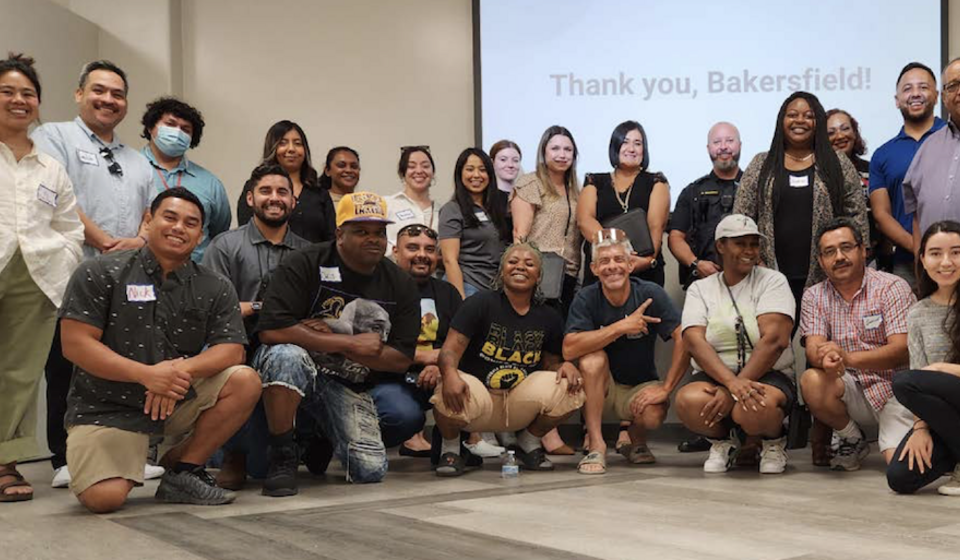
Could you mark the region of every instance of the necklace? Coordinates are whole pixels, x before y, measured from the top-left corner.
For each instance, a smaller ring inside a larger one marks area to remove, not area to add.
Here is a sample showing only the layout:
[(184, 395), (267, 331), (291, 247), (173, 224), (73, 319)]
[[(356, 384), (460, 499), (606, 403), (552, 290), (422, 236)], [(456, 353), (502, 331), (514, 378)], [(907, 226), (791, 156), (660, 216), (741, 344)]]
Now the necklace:
[(801, 158), (799, 157), (794, 156), (787, 152), (784, 152), (787, 157), (795, 161), (802, 162), (807, 161), (814, 157), (814, 152), (812, 152), (806, 156)]
[(620, 193), (616, 188), (615, 178), (616, 178), (615, 172), (611, 172), (611, 182), (617, 201), (621, 207), (624, 214), (628, 213), (629, 209), (629, 199), (633, 186), (633, 181), (625, 192), (623, 198), (621, 198)]

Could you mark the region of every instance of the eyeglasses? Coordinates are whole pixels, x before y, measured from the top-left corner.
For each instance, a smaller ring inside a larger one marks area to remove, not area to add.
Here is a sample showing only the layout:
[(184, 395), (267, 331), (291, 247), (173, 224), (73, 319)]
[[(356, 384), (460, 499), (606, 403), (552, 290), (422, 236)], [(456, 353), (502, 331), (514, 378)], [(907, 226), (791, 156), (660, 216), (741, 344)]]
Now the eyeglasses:
[(397, 236), (398, 239), (405, 235), (412, 237), (417, 237), (425, 233), (431, 240), (438, 240), (438, 235), (436, 231), (429, 227), (421, 224), (410, 224), (400, 229)]
[(946, 93), (952, 94), (956, 93), (959, 88), (960, 90), (960, 80), (955, 80), (943, 86), (943, 91)]
[(409, 146), (402, 146), (400, 149), (401, 153), (409, 151), (422, 151), (430, 153), (430, 145), (411, 145)]
[(836, 256), (838, 252), (838, 250), (845, 255), (849, 254), (859, 247), (860, 243), (845, 243), (835, 247), (829, 247), (821, 251), (820, 255), (825, 258), (832, 258)]
[(99, 154), (109, 163), (108, 170), (110, 174), (122, 177), (123, 175), (123, 171), (119, 163), (116, 161), (111, 149), (107, 147), (101, 147)]

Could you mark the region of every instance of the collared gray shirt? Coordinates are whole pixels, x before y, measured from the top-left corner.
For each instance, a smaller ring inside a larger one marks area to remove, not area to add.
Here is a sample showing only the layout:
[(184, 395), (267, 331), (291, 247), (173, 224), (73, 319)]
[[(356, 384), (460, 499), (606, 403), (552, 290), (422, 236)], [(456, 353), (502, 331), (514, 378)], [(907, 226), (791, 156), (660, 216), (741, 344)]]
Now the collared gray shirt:
[[(195, 356), (209, 346), (228, 343), (244, 344), (246, 340), (237, 297), (233, 287), (225, 278), (191, 261), (164, 276), (161, 267), (148, 247), (99, 255), (80, 264), (70, 279), (59, 315), (63, 318), (82, 322), (102, 330), (101, 342), (119, 355), (143, 364), (153, 365), (165, 360)], [(66, 425), (97, 425), (144, 433), (160, 433), (164, 421), (153, 421), (143, 411), (146, 390), (141, 384), (106, 380), (77, 367), (71, 383), (65, 420)], [(186, 398), (196, 398), (192, 387)]]
[[(265, 238), (255, 224), (255, 219), (238, 228), (221, 234), (214, 239), (207, 248), (202, 261), (204, 266), (222, 275), (232, 283), (241, 301), (245, 302), (262, 301), (270, 276), (288, 254), (297, 249), (310, 245), (308, 241), (295, 234), (288, 228), (283, 240), (278, 244), (274, 244)], [(255, 332), (258, 312), (244, 320), (247, 332), (252, 338)]]
[[(155, 194), (152, 182), (152, 169), (148, 162), (138, 151), (123, 144), (115, 133), (112, 143), (107, 144), (94, 134), (78, 116), (72, 121), (45, 124), (37, 128), (31, 136), (38, 149), (52, 156), (64, 166), (73, 185), (79, 207), (82, 212), (108, 234), (114, 237), (129, 238), (137, 235), (144, 211), (148, 209)], [(122, 175), (110, 173), (109, 169), (110, 163), (100, 151), (104, 148), (109, 149), (122, 171)], [(95, 249), (85, 244), (83, 248), (85, 257), (90, 257), (98, 253)]]
[(930, 225), (941, 220), (960, 220), (960, 191), (957, 184), (960, 179), (960, 130), (954, 122), (949, 123), (927, 138), (916, 153), (903, 181), (904, 209), (909, 213), (916, 213), (921, 236)]

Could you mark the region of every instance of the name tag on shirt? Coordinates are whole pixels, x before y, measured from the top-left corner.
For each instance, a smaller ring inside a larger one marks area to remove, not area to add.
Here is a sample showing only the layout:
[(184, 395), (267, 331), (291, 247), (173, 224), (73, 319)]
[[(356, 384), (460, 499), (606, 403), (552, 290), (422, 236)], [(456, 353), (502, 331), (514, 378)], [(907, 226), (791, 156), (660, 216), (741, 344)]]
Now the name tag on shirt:
[(489, 221), (488, 220), (488, 218), (484, 211), (478, 211), (474, 213), (476, 217), (481, 223)]
[(55, 208), (57, 205), (58, 194), (54, 191), (41, 183), (38, 188), (37, 194), (37, 198), (42, 202), (50, 206)]
[(882, 323), (883, 319), (882, 315), (877, 314), (864, 317), (864, 328), (870, 330), (878, 328)]
[(126, 286), (127, 301), (132, 302), (145, 302), (156, 301), (156, 297), (153, 285), (136, 285), (132, 284)]
[(789, 186), (791, 187), (800, 188), (809, 186), (809, 177), (804, 175), (805, 176), (797, 176), (791, 175), (789, 178)]
[(415, 214), (412, 210), (408, 209), (404, 209), (399, 211), (396, 215), (399, 220), (411, 220), (416, 218)]
[(96, 154), (79, 149), (77, 149), (77, 155), (79, 160), (83, 163), (88, 165), (99, 166), (99, 162)]
[(338, 267), (320, 267), (320, 271), (321, 281), (332, 282), (341, 282), (342, 280), (340, 271)]

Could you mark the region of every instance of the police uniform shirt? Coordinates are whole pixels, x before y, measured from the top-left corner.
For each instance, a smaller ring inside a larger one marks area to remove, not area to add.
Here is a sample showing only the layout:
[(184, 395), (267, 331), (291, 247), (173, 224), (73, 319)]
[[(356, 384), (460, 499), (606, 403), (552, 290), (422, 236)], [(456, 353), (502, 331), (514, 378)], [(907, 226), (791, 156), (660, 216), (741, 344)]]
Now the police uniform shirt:
[(720, 179), (712, 170), (710, 173), (698, 179), (685, 188), (679, 197), (671, 219), (670, 229), (682, 231), (687, 234), (687, 242), (698, 259), (706, 259), (719, 264), (714, 245), (715, 229), (721, 219), (732, 212), (735, 195), (742, 176), (742, 171), (739, 171), (736, 178), (732, 180)]

